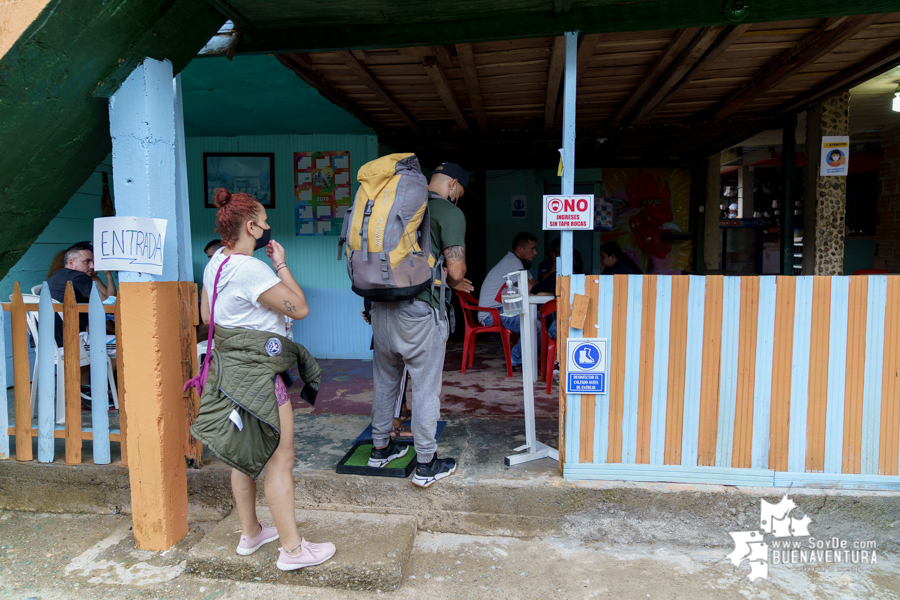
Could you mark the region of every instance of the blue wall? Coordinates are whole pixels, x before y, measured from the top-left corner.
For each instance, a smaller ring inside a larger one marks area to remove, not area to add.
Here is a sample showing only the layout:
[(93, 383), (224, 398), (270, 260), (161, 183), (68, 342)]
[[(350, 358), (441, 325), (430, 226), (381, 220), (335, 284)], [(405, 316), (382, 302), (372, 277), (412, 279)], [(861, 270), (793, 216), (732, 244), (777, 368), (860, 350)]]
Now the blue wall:
[[(203, 250), (207, 242), (218, 237), (214, 230), (216, 209), (204, 208), (203, 152), (275, 152), (275, 208), (268, 211), (268, 221), (273, 229), (272, 237), (286, 248), (286, 260), (295, 278), (306, 294), (310, 309), (309, 317), (294, 324), (294, 338), (319, 358), (370, 358), (371, 328), (359, 317), (363, 307), (362, 299), (351, 291), (345, 261), (338, 261), (338, 236), (295, 236), (295, 211), (293, 153), (304, 151), (350, 151), (351, 191), (354, 195), (358, 186), (354, 176), (363, 164), (377, 157), (378, 147), (375, 135), (333, 135), (315, 134), (218, 137), (187, 137), (186, 154), (191, 212), (191, 231), (195, 279), (199, 282), (208, 260)], [(264, 251), (257, 251), (256, 257), (266, 260)]]

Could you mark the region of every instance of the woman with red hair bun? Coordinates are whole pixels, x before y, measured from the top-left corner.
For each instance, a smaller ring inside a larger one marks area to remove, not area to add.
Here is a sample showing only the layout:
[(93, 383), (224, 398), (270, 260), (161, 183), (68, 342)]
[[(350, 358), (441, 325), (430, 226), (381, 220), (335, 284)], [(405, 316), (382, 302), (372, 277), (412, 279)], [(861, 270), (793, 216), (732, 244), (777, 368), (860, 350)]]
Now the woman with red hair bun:
[[(310, 543), (301, 537), (296, 526), (293, 469), (295, 462), (292, 406), (281, 374), (293, 364), (302, 364), (301, 372), (314, 400), (322, 371), (305, 349), (286, 338), (285, 317), (302, 320), (309, 313), (305, 296), (287, 266), (284, 248), (272, 238), (266, 210), (251, 194), (234, 193), (221, 188), (214, 190), (217, 227), (223, 245), (210, 259), (204, 271), (200, 313), (205, 323), (213, 322), (215, 346), (212, 352), (214, 371), (205, 363), (210, 385), (204, 385), (200, 410), (191, 433), (233, 467), (231, 481), (242, 532), (236, 553), (249, 556), (265, 544), (280, 539), (282, 544), (276, 566), (283, 571), (321, 564), (335, 554), (333, 543)], [(275, 527), (260, 524), (256, 514), (256, 480), (264, 465), (266, 471), (265, 494)], [(252, 256), (255, 250), (264, 249), (272, 267)], [(314, 372), (314, 377), (306, 378), (303, 369)]]

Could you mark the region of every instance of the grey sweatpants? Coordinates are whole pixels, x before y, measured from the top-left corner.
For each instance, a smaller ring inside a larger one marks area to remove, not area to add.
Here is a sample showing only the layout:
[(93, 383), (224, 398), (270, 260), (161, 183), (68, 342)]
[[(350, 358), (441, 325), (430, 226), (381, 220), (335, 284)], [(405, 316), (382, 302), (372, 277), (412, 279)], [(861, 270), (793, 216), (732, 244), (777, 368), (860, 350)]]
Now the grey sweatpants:
[(420, 301), (401, 301), (385, 303), (374, 302), (371, 312), (374, 342), (373, 376), (374, 390), (372, 414), (373, 440), (376, 447), (384, 447), (390, 440), (396, 403), (404, 373), (404, 364), (408, 370), (412, 384), (411, 425), (418, 462), (430, 462), (437, 449), (435, 436), (440, 407), (440, 397), (444, 359), (449, 330), (446, 314), (439, 310), (437, 323), (434, 310), (428, 303)]

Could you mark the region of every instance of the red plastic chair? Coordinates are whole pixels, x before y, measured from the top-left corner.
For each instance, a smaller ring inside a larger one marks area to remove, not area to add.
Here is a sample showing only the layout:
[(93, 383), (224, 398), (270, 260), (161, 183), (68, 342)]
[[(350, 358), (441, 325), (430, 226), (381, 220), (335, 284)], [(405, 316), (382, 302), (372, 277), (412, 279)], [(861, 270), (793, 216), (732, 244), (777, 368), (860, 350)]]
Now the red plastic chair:
[[(476, 298), (469, 293), (457, 291), (465, 321), (465, 333), (461, 372), (465, 374), (467, 366), (472, 367), (474, 359), (476, 336), (481, 333), (495, 332), (500, 333), (507, 367), (507, 376), (512, 377), (510, 330), (503, 327), (500, 322), (499, 310), (495, 308), (480, 307)], [(491, 314), (493, 325), (488, 326), (480, 323), (477, 314), (480, 310)]]
[(886, 274), (890, 274), (890, 272), (886, 270), (878, 269), (862, 269), (854, 272), (853, 275), (869, 275)]
[(556, 340), (549, 336), (546, 324), (546, 317), (557, 311), (557, 301), (554, 299), (542, 305), (539, 310), (541, 325), (541, 365), (542, 379), (546, 381), (546, 388), (548, 395), (551, 391), (553, 369), (555, 364), (556, 348)]

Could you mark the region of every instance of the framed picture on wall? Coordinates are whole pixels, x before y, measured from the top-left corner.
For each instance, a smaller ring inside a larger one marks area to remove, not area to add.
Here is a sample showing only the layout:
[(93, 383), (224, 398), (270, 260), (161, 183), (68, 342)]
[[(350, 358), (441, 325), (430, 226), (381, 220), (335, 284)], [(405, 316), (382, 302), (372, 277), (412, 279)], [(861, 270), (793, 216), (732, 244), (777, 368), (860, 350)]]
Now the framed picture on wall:
[(205, 208), (215, 208), (213, 192), (216, 188), (223, 187), (234, 193), (242, 192), (250, 194), (257, 198), (265, 208), (275, 208), (274, 163), (274, 153), (203, 153), (204, 169)]

